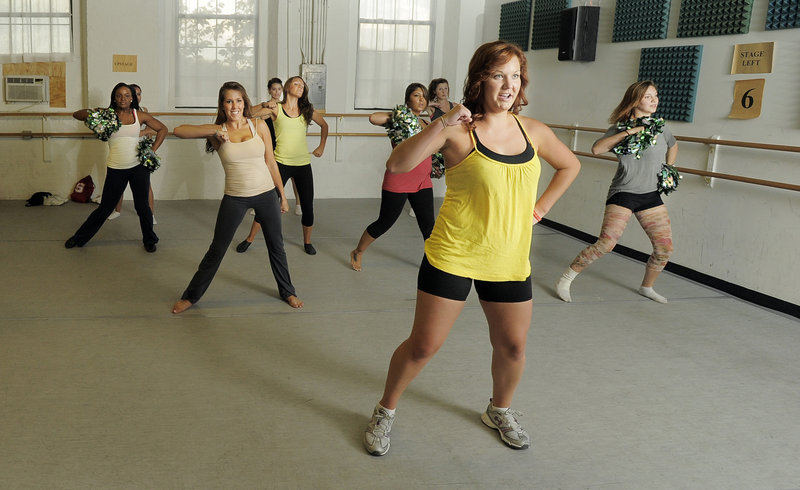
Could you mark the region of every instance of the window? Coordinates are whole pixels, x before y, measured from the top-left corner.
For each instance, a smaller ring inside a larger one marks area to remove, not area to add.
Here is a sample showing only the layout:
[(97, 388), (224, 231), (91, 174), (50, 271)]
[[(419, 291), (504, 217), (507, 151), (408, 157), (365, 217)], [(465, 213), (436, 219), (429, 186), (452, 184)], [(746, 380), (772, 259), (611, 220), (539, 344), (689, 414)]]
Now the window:
[(177, 23), (177, 38), (174, 83), (174, 106), (179, 107), (216, 107), (219, 87), (226, 81), (236, 80), (252, 92), (257, 86), (257, 54), (258, 0), (178, 0)]
[(426, 84), (431, 80), (434, 25), (433, 18), (433, 0), (360, 0), (355, 103), (355, 109), (391, 108), (402, 102), (406, 86), (413, 81)]
[(13, 62), (48, 61), (63, 61), (72, 55), (72, 9), (70, 0), (0, 0), (0, 61)]

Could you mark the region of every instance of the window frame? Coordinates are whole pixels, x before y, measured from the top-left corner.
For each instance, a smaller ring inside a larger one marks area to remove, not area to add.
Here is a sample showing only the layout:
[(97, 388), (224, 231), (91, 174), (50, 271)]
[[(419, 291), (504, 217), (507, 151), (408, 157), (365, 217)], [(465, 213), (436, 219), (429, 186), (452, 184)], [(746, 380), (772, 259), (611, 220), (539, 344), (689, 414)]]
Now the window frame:
[(255, 74), (254, 85), (250, 87), (250, 81), (243, 81), (235, 76), (235, 69), (231, 73), (228, 79), (238, 81), (244, 85), (252, 102), (257, 103), (262, 94), (261, 87), (267, 82), (262, 67), (266, 66), (266, 47), (262, 45), (261, 40), (266, 38), (266, 23), (264, 19), (268, 16), (267, 5), (268, 0), (253, 0), (255, 13), (251, 16), (238, 14), (216, 14), (212, 16), (203, 16), (199, 14), (179, 14), (179, 4), (181, 0), (163, 1), (163, 15), (165, 30), (172, 34), (165, 37), (165, 51), (170, 54), (164, 58), (167, 65), (164, 70), (165, 84), (169, 88), (168, 95), (168, 105), (175, 109), (217, 109), (217, 92), (202, 95), (203, 101), (198, 103), (183, 102), (178, 100), (175, 88), (179, 82), (178, 75), (179, 52), (182, 47), (179, 43), (180, 25), (182, 19), (189, 18), (231, 18), (240, 17), (244, 19), (253, 19), (255, 28), (253, 46), (253, 69)]
[[(79, 45), (79, 41), (77, 37), (77, 29), (75, 29), (75, 19), (79, 12), (79, 7), (74, 0), (68, 0), (69, 12), (64, 13), (60, 12), (46, 11), (27, 14), (22, 13), (0, 12), (0, 18), (9, 18), (9, 36), (13, 36), (12, 18), (26, 18), (30, 19), (37, 18), (64, 18), (68, 19), (69, 52), (62, 52), (20, 53), (4, 52), (0, 52), (0, 63), (37, 62), (62, 61), (73, 61), (76, 56), (75, 48)], [(48, 24), (35, 24), (38, 25), (50, 25), (52, 30), (53, 25), (52, 21)]]
[[(359, 80), (359, 68), (361, 61), (361, 30), (362, 24), (390, 25), (398, 25), (411, 26), (424, 25), (429, 27), (428, 46), (428, 75), (427, 80), (431, 79), (434, 69), (436, 54), (436, 38), (437, 0), (429, 0), (429, 21), (407, 19), (409, 20), (361, 18), (361, 4), (362, 0), (356, 0), (356, 13), (357, 17), (356, 28), (356, 42), (355, 46), (356, 54), (354, 82), (353, 106), (354, 110), (385, 110), (393, 108), (396, 102), (389, 107), (381, 107), (378, 101), (372, 101), (371, 107), (359, 106), (358, 102)], [(423, 80), (419, 82), (428, 85), (426, 80)]]

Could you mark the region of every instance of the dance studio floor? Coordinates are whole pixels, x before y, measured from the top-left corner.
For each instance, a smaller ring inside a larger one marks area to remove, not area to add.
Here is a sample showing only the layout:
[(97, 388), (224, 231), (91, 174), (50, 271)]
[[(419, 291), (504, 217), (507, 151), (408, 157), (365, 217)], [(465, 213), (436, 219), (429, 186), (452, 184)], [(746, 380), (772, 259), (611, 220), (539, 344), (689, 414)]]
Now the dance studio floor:
[(179, 488), (276, 489), (798, 489), (800, 483), (800, 321), (753, 305), (665, 272), (655, 286), (671, 303), (662, 306), (636, 294), (644, 265), (612, 253), (573, 282), (573, 304), (556, 299), (551, 285), (584, 243), (544, 227), (534, 228), (534, 317), (528, 340), (527, 370), (513, 402), (532, 438), (530, 451), (508, 450), (479, 419), (491, 393), (490, 351), (485, 320), (473, 292), (447, 343), (407, 391), (398, 409), (389, 455), (379, 458), (366, 455), (361, 443), (363, 429), (382, 390), (390, 354), (409, 333), (414, 309), (416, 272), (423, 245), (414, 219), (406, 214), (366, 252), (361, 274), (350, 270), (348, 256), (366, 225), (377, 216), (378, 199), (319, 200), (313, 238), (318, 255), (303, 254), (299, 216), (284, 215), (284, 232), (291, 274), (305, 308), (295, 311), (279, 300), (261, 236), (244, 255), (233, 248), (246, 234), (252, 218), (247, 216), (212, 285), (199, 303), (178, 317), (170, 312), (210, 242), (218, 201), (157, 201), (158, 252), (145, 253), (132, 203), (126, 199), (122, 216), (106, 225), (86, 247), (67, 250), (62, 245), (93, 208), (91, 204), (25, 208), (23, 201), (0, 201), (0, 261), (0, 487), (12, 489), (175, 489)]

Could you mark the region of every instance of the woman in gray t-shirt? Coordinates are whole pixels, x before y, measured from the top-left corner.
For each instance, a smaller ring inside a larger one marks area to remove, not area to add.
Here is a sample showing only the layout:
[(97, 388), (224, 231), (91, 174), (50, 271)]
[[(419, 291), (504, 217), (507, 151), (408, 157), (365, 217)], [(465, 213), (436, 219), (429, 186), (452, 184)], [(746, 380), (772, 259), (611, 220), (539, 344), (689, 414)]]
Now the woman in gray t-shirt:
[(669, 215), (657, 189), (657, 176), (663, 163), (673, 165), (676, 160), (678, 148), (675, 138), (662, 121), (651, 117), (658, 107), (658, 95), (656, 85), (651, 81), (640, 81), (629, 86), (622, 100), (610, 117), (611, 128), (593, 144), (592, 151), (595, 155), (611, 151), (615, 153), (620, 163), (609, 189), (602, 226), (598, 240), (592, 245), (581, 251), (555, 285), (559, 297), (566, 302), (571, 302), (570, 287), (572, 280), (595, 260), (612, 250), (622, 235), (631, 215), (635, 215), (653, 245), (653, 251), (647, 262), (644, 277), (638, 292), (645, 297), (660, 303), (667, 303), (667, 299), (654, 291), (653, 284), (665, 266), (673, 250)]

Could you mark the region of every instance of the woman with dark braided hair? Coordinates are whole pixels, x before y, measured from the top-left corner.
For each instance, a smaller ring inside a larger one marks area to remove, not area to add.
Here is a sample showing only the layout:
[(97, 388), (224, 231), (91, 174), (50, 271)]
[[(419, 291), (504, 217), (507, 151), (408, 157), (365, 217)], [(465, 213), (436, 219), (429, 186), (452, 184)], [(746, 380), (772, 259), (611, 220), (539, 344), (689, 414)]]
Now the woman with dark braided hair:
[(243, 86), (236, 82), (225, 82), (219, 90), (217, 116), (214, 124), (194, 125), (180, 125), (173, 130), (176, 137), (187, 139), (205, 139), (207, 152), (218, 152), (225, 174), (225, 189), (218, 213), (212, 242), (192, 279), (180, 299), (174, 304), (172, 312), (176, 314), (183, 312), (199, 300), (210, 285), (232, 240), (248, 209), (253, 208), (262, 227), (267, 246), (271, 269), (278, 286), (279, 297), (294, 308), (301, 308), (304, 304), (297, 297), (290, 278), (282, 234), (280, 214), (288, 211), (288, 204), (273, 153), (269, 130), (265, 122), (251, 118), (251, 103)]
[[(532, 297), (530, 253), (531, 229), (551, 208), (577, 176), (580, 166), (576, 157), (545, 124), (533, 119), (516, 115), (527, 102), (524, 92), (528, 82), (526, 57), (516, 44), (497, 41), (480, 46), (470, 61), (464, 92), (464, 100), (417, 134), (396, 147), (387, 161), (387, 168), (393, 173), (410, 171), (429, 155), (441, 151), (445, 161), (447, 190), (430, 238), (425, 243), (425, 252), (418, 276), (416, 310), (410, 335), (395, 351), (391, 359), (383, 393), (364, 434), (363, 443), (368, 453), (379, 456), (388, 452), (396, 407), (403, 392), (441, 347), (461, 312), (473, 283), (488, 323), (489, 337), (493, 349), (491, 367), (493, 383), (490, 401), (480, 420), (489, 427), (498, 430), (502, 442), (513, 449), (524, 449), (530, 446), (529, 437), (510, 406), (525, 365), (526, 336), (532, 319)], [(556, 170), (550, 183), (537, 200), (537, 190), (542, 157)]]
[[(83, 247), (99, 230), (110, 215), (121, 198), (127, 185), (130, 184), (133, 195), (135, 209), (139, 218), (144, 248), (149, 253), (155, 252), (157, 248), (156, 244), (159, 240), (153, 228), (153, 216), (148, 201), (148, 191), (150, 187), (150, 171), (142, 165), (137, 155), (137, 147), (139, 142), (140, 124), (144, 124), (157, 133), (152, 147), (153, 151), (157, 150), (168, 134), (166, 126), (146, 112), (140, 110), (134, 89), (125, 83), (119, 83), (112, 89), (110, 107), (114, 111), (121, 125), (108, 139), (109, 151), (106, 161), (108, 167), (104, 184), (100, 206), (93, 211), (77, 231), (65, 243), (65, 248)], [(75, 119), (86, 121), (90, 116), (91, 109), (82, 109), (72, 114)]]

